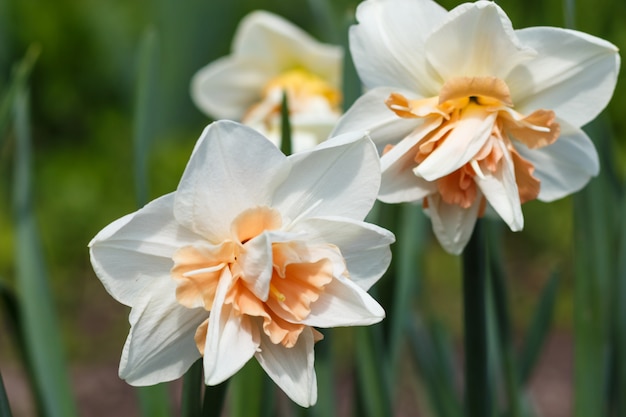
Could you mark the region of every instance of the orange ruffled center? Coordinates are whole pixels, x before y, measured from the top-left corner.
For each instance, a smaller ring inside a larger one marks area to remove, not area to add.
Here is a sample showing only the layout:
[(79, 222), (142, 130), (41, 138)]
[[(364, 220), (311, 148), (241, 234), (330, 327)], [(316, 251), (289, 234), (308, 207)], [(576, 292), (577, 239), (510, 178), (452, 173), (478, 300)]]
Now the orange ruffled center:
[[(214, 245), (208, 243), (191, 245), (179, 249), (173, 256), (174, 264), (171, 273), (177, 284), (176, 296), (179, 303), (189, 308), (202, 307), (208, 311), (212, 310), (219, 282), (227, 268), (233, 278), (223, 304), (232, 306), (234, 314), (262, 321), (262, 329), (272, 342), (289, 348), (294, 346), (305, 327), (301, 322), (309, 316), (312, 304), (319, 298), (324, 289), (333, 279), (334, 263), (339, 259), (343, 261), (339, 249), (331, 245), (311, 248), (301, 241), (276, 242), (271, 244), (272, 273), (267, 296), (261, 298), (255, 294), (254, 285), (257, 277), (244, 275), (242, 261), (249, 252), (248, 242), (265, 231), (278, 230), (282, 225), (282, 218), (277, 210), (267, 207), (256, 207), (242, 212), (232, 223), (231, 231), (233, 238)], [(195, 340), (200, 353), (204, 353), (204, 347), (209, 323), (208, 318), (196, 331)], [(321, 339), (321, 334), (315, 332), (316, 341)]]
[(290, 115), (302, 113), (333, 114), (339, 116), (342, 97), (340, 91), (322, 78), (304, 69), (296, 68), (285, 72), (271, 79), (265, 86), (262, 93), (262, 100), (250, 108), (241, 121), (245, 124), (251, 125), (261, 123), (269, 130), (280, 122), (281, 111), (283, 96), (286, 92)]
[[(512, 143), (512, 138), (523, 143), (528, 147), (534, 149), (549, 145), (557, 139), (560, 133), (560, 126), (555, 121), (554, 111), (540, 109), (526, 116), (514, 111), (509, 89), (504, 81), (495, 77), (459, 77), (447, 81), (443, 86), (438, 96), (417, 100), (409, 100), (400, 94), (392, 93), (386, 101), (387, 106), (399, 116), (405, 118), (424, 118), (424, 125), (430, 126), (431, 130), (412, 149), (417, 166), (422, 163), (438, 148), (453, 136), (453, 132), (469, 119), (493, 120), (489, 136), (482, 148), (466, 163), (458, 169), (435, 180), (439, 192), (444, 202), (466, 208), (473, 205), (478, 194), (475, 177), (483, 178), (487, 175), (497, 173), (505, 162), (504, 152), (508, 152), (512, 161), (521, 204), (534, 199), (539, 195), (540, 181), (533, 175), (534, 165), (519, 155)], [(428, 201), (425, 197), (423, 205), (428, 206)], [(484, 208), (485, 202), (483, 197), (481, 214)], [(393, 147), (389, 144), (384, 153)]]

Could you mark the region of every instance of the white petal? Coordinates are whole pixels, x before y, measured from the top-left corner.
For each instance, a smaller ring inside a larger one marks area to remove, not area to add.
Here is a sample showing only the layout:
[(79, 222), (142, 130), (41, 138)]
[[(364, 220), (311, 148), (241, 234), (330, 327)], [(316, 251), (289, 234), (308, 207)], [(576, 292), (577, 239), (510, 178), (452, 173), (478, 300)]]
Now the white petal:
[(360, 3), (356, 15), (358, 24), (350, 28), (350, 49), (360, 78), (368, 88), (382, 86), (403, 87), (427, 96), (435, 96), (441, 85), (433, 76), (426, 64), (424, 54), (424, 41), (430, 33), (445, 17), (447, 11), (432, 0), (371, 0)]
[(447, 252), (457, 255), (461, 253), (470, 238), (474, 228), (480, 206), (480, 201), (483, 195), (479, 192), (474, 203), (470, 208), (464, 209), (455, 204), (446, 204), (437, 193), (428, 197), (429, 207), (428, 212), (431, 218), (434, 233), (442, 246)]
[(420, 200), (436, 190), (435, 184), (417, 176), (413, 171), (416, 166), (415, 157), (417, 153), (417, 144), (427, 135), (440, 125), (440, 120), (432, 120), (418, 126), (417, 128), (381, 157), (381, 166), (382, 172), (381, 187), (379, 193), (379, 200), (388, 203), (411, 202)]
[(229, 378), (244, 366), (247, 361), (252, 358), (260, 343), (258, 328), (252, 324), (250, 317), (236, 313), (230, 304), (225, 306), (224, 300), (232, 282), (232, 276), (226, 267), (220, 278), (209, 320), (204, 355), (204, 365), (205, 381), (207, 385), (216, 385)]
[(464, 111), (456, 127), (452, 130), (441, 144), (422, 162), (414, 169), (415, 173), (428, 181), (436, 180), (455, 171), (470, 161), (484, 145), (490, 136), (497, 114), (493, 112), (486, 112), (483, 106), (469, 105)]
[(236, 56), (250, 58), (272, 65), (280, 72), (298, 68), (302, 68), (319, 76), (335, 87), (340, 87), (341, 71), (341, 65), (343, 57), (342, 47), (320, 43), (303, 30), (277, 15), (263, 11), (255, 11), (246, 16), (240, 23), (233, 44), (233, 51)]
[(305, 328), (299, 337), (295, 347), (287, 348), (280, 344), (273, 344), (265, 334), (261, 332), (262, 341), (260, 351), (255, 355), (259, 363), (270, 377), (294, 402), (303, 407), (308, 407), (316, 403), (317, 397), (317, 384), (314, 366), (314, 340), (311, 328)]
[(246, 209), (260, 205), (269, 205), (273, 189), (288, 173), (289, 166), (283, 154), (269, 141), (251, 128), (229, 121), (219, 121), (208, 126), (204, 131), (195, 148), (177, 189), (174, 213), (180, 223), (202, 235), (211, 242), (219, 242), (230, 236), (230, 228), (232, 220)]
[(394, 166), (395, 170), (389, 170), (383, 173), (381, 186), (378, 199), (382, 202), (392, 204), (406, 202), (416, 202), (431, 194), (437, 190), (436, 184), (425, 180), (415, 175), (406, 162), (414, 161), (410, 155), (405, 155), (401, 161)]
[(287, 242), (295, 239), (297, 236), (292, 233), (277, 231), (266, 231), (248, 241), (245, 245), (245, 250), (241, 255), (238, 262), (242, 268), (243, 274), (242, 279), (247, 282), (249, 289), (261, 300), (267, 300), (273, 271), (272, 244), (280, 242)]
[(178, 224), (173, 215), (174, 194), (172, 193), (155, 200), (136, 212), (121, 218), (110, 224), (97, 234), (89, 244), (91, 261), (94, 270), (108, 292), (117, 300), (126, 305), (133, 306), (134, 301), (151, 282), (161, 279), (171, 280), (170, 270), (173, 265), (172, 254), (181, 247), (197, 241), (202, 238)]
[(179, 304), (175, 299), (176, 285), (171, 278), (162, 278), (147, 286), (135, 301), (130, 317), (131, 328), (123, 350), (119, 371), (120, 377), (132, 385), (140, 386), (151, 385), (176, 379), (182, 376), (187, 370), (200, 356), (194, 340), (194, 335), (198, 326), (207, 318), (207, 312), (203, 309), (188, 309)]
[(575, 126), (580, 127), (593, 120), (607, 104), (614, 90), (618, 73), (620, 60), (617, 47), (611, 43), (584, 33), (565, 29), (544, 27), (535, 27), (515, 31), (522, 42), (538, 51), (538, 56), (515, 69), (505, 80), (509, 86), (517, 109), (526, 115), (538, 109), (554, 110), (558, 118), (563, 119)]
[(358, 99), (339, 120), (330, 136), (334, 137), (344, 133), (356, 131), (365, 131), (375, 143), (380, 154), (388, 143), (394, 145), (416, 128), (422, 122), (418, 119), (401, 118), (388, 108), (385, 101), (391, 93), (396, 92), (414, 98), (414, 94), (393, 88), (381, 87), (367, 92)]
[(198, 108), (214, 119), (230, 119), (239, 121), (253, 104), (261, 100), (264, 86), (274, 77), (278, 75), (277, 71), (270, 66), (252, 59), (229, 56), (215, 61), (201, 69), (192, 77), (191, 88), (191, 97)]
[(380, 164), (376, 150), (372, 142), (360, 132), (352, 132), (328, 140), (312, 150), (291, 155), (287, 158), (292, 164), (292, 170), (289, 176), (276, 191), (272, 206), (278, 208), (285, 217), (291, 219), (331, 215), (344, 216), (358, 220), (362, 220), (370, 210), (376, 198), (380, 183)]
[(426, 40), (425, 47), (427, 59), (443, 80), (448, 80), (454, 77), (465, 76), (494, 76), (502, 78), (516, 65), (532, 57), (534, 53), (531, 49), (523, 47), (517, 39), (514, 32), (510, 21), (504, 12), (496, 3), (489, 1), (478, 1), (463, 4), (450, 11), (444, 23)]
[(369, 289), (383, 274), (388, 267), (391, 259), (391, 253), (388, 246), (396, 240), (391, 232), (372, 224), (350, 220), (345, 218), (330, 217), (307, 219), (299, 223), (291, 230), (295, 232), (302, 231), (307, 233), (307, 242), (315, 244), (331, 244), (338, 247), (346, 263), (351, 280), (365, 290)]
[(516, 148), (520, 154), (534, 165), (535, 169), (534, 174), (541, 182), (539, 200), (549, 202), (559, 199), (579, 190), (589, 182), (590, 178), (597, 175), (599, 171), (599, 159), (594, 145), (585, 133), (581, 130), (568, 124), (563, 121), (559, 121), (561, 125), (561, 135), (553, 144), (539, 149), (531, 150), (519, 142), (515, 142)]
[(385, 317), (385, 313), (382, 307), (364, 290), (355, 283), (349, 279), (340, 276), (334, 278), (324, 289), (318, 300), (311, 305), (311, 312), (302, 323), (312, 326), (324, 328), (342, 326), (369, 325), (380, 322)]
[(502, 141), (497, 141), (498, 145), (502, 148), (504, 159), (502, 164), (496, 172), (492, 175), (486, 175), (483, 179), (477, 176), (473, 178), (489, 203), (502, 219), (508, 224), (512, 231), (518, 231), (523, 229), (524, 222), (514, 170), (512, 159), (506, 147)]

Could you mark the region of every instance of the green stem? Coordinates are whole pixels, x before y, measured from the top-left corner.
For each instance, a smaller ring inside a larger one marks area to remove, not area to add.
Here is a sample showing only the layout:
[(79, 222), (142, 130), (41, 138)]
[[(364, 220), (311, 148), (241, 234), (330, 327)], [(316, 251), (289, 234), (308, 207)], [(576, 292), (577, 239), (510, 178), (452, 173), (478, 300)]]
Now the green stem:
[(283, 94), (281, 106), (281, 151), (286, 155), (292, 155), (292, 132), (289, 114), (289, 107), (287, 91), (285, 90)]
[(204, 396), (202, 411), (202, 417), (218, 417), (222, 415), (222, 410), (227, 390), (228, 380), (216, 386), (206, 386)]
[(201, 358), (197, 360), (185, 374), (183, 378), (182, 403), (181, 410), (181, 415), (185, 417), (200, 417), (202, 412), (202, 389), (203, 383), (202, 378), (203, 360)]
[(491, 417), (489, 380), (488, 375), (486, 295), (486, 251), (481, 219), (478, 220), (471, 238), (463, 253), (463, 282), (464, 316), (465, 338), (464, 342), (465, 352), (465, 381), (466, 413), (467, 417)]

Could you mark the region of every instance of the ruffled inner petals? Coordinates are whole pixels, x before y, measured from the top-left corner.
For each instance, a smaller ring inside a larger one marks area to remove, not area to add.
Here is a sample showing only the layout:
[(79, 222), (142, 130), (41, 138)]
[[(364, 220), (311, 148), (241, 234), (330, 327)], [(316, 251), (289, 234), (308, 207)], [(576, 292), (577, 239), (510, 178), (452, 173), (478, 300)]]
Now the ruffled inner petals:
[[(300, 240), (283, 241), (291, 235), (276, 232), (282, 225), (282, 217), (278, 211), (269, 207), (259, 206), (244, 211), (235, 218), (231, 226), (231, 238), (218, 245), (200, 244), (181, 248), (174, 256), (175, 265), (172, 269), (172, 277), (178, 282), (177, 301), (189, 308), (202, 307), (209, 312), (230, 305), (232, 314), (249, 324), (256, 323), (273, 343), (283, 345), (288, 348), (295, 346), (306, 325), (302, 323), (311, 313), (311, 307), (323, 294), (326, 286), (332, 282), (336, 275), (347, 275), (345, 262), (338, 248), (329, 244), (318, 244), (312, 245)], [(267, 277), (245, 275), (249, 274), (260, 274), (265, 268), (243, 268), (246, 256), (260, 250), (254, 244), (262, 238), (268, 249), (267, 261), (270, 265)], [(225, 294), (222, 305), (214, 305), (218, 285), (226, 267), (232, 280)], [(207, 321), (197, 328), (195, 339), (199, 351), (203, 353), (209, 325)], [(264, 285), (265, 290), (261, 295), (254, 286), (259, 279), (267, 279)], [(256, 317), (260, 319), (251, 320), (246, 318)]]
[(179, 303), (189, 308), (203, 307), (209, 311), (212, 307), (222, 268), (235, 261), (236, 250), (234, 242), (226, 241), (221, 244), (213, 246), (208, 244), (189, 246), (184, 247), (175, 252), (173, 256), (174, 266), (171, 271), (171, 275), (177, 282), (176, 297)]
[[(515, 182), (521, 203), (535, 199), (539, 194), (540, 182), (533, 174), (534, 166), (518, 154), (512, 140), (517, 140), (532, 149), (548, 146), (556, 141), (560, 134), (560, 127), (552, 110), (539, 109), (526, 116), (514, 110), (510, 90), (504, 80), (491, 76), (479, 77), (455, 77), (445, 82), (437, 96), (412, 101), (399, 93), (392, 93), (386, 101), (388, 108), (401, 118), (423, 118), (426, 123), (435, 123), (437, 127), (421, 138), (417, 144), (407, 151), (414, 153), (413, 166), (407, 166), (416, 176), (435, 183), (437, 191), (443, 202), (466, 209), (473, 206), (478, 195), (476, 181), (497, 177), (505, 157), (512, 161), (514, 168)], [(395, 152), (395, 148), (386, 147), (387, 153)]]

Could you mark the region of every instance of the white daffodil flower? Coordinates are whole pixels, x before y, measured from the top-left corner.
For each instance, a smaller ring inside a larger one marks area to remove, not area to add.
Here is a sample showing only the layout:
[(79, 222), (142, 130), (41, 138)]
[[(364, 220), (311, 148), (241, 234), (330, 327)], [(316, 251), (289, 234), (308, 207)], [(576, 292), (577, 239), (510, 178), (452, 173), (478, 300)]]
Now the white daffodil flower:
[(316, 378), (313, 363), (313, 344), (322, 338), (316, 328), (374, 324), (384, 317), (383, 309), (366, 291), (380, 278), (390, 263), (393, 233), (362, 221), (374, 203), (380, 183), (379, 159), (373, 143), (362, 134), (352, 133), (329, 140), (314, 149), (286, 157), (264, 137), (250, 128), (228, 120), (209, 124), (198, 141), (177, 190), (116, 221), (102, 230), (89, 244), (93, 268), (109, 293), (118, 301), (131, 307), (130, 318), (131, 329), (122, 353), (119, 375), (132, 385), (151, 385), (180, 377), (202, 355), (206, 383), (214, 386), (233, 375), (254, 356), (272, 379), (295, 402), (305, 407), (315, 403), (317, 395)]
[(615, 86), (620, 62), (617, 48), (609, 42), (577, 31), (548, 27), (537, 27), (515, 30), (507, 16), (496, 3), (489, 1), (462, 4), (449, 12), (430, 0), (365, 0), (357, 9), (357, 24), (350, 30), (350, 49), (360, 77), (369, 91), (361, 97), (339, 122), (334, 134), (356, 129), (369, 131), (380, 152), (383, 175), (379, 200), (392, 203), (421, 200), (431, 216), (434, 231), (443, 247), (451, 253), (460, 254), (471, 235), (477, 217), (482, 215), (488, 203), (514, 232), (523, 229), (522, 203), (534, 199), (553, 201), (582, 188), (599, 170), (598, 156), (592, 143), (580, 127), (595, 118), (609, 101)]
[(340, 84), (342, 68), (343, 52), (339, 46), (320, 43), (305, 32), (279, 16), (263, 11), (255, 11), (242, 20), (235, 35), (231, 55), (217, 60), (200, 70), (192, 79), (191, 95), (198, 108), (215, 119), (227, 119), (239, 121), (256, 129), (280, 147), (281, 143), (281, 109), (284, 93), (287, 98), (292, 134), (292, 151), (297, 152), (311, 148), (326, 139), (341, 115), (341, 99)]

